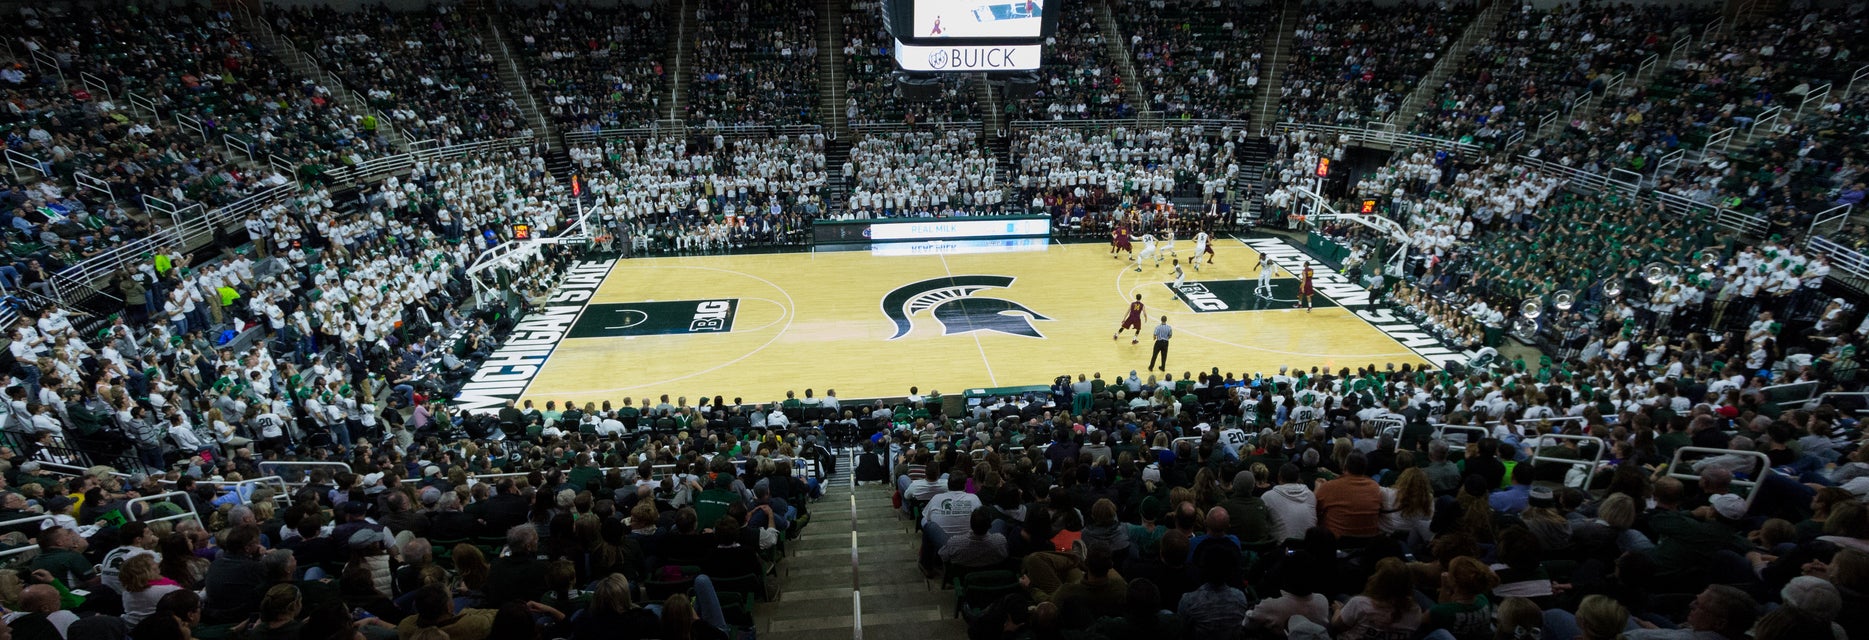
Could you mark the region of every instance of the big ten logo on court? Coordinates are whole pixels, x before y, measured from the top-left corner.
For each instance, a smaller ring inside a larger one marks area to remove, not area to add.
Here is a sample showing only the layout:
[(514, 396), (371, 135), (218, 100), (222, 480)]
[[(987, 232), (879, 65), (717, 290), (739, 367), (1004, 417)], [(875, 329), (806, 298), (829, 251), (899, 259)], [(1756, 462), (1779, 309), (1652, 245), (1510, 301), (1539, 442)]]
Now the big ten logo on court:
[(730, 323), (734, 306), (734, 302), (730, 300), (711, 300), (700, 302), (696, 307), (689, 329), (689, 333), (712, 332), (725, 331), (730, 330)]
[(1045, 338), (1032, 322), (1052, 320), (1019, 303), (999, 298), (975, 294), (986, 289), (1010, 287), (1016, 278), (1007, 276), (981, 275), (962, 275), (929, 279), (898, 287), (885, 295), (881, 303), (882, 311), (895, 327), (891, 340), (903, 338), (912, 331), (915, 316), (925, 311), (941, 324), (944, 335), (979, 332), (994, 332), (1030, 338)]
[[(1298, 283), (1294, 278), (1273, 278), (1262, 289), (1257, 280), (1213, 280), (1183, 283), (1178, 287), (1171, 284), (1166, 286), (1191, 310), (1198, 313), (1215, 313), (1261, 311), (1289, 309), (1296, 307)], [(1314, 302), (1314, 306), (1336, 306), (1330, 301), (1321, 297)]]
[(1224, 311), (1230, 307), (1223, 301), (1204, 284), (1200, 283), (1188, 283), (1176, 288), (1176, 292), (1183, 298), (1190, 307), (1197, 311)]
[(650, 336), (732, 332), (739, 299), (714, 299), (716, 300), (654, 301), (594, 304), (588, 306), (585, 312), (571, 328), (567, 337), (572, 338)]

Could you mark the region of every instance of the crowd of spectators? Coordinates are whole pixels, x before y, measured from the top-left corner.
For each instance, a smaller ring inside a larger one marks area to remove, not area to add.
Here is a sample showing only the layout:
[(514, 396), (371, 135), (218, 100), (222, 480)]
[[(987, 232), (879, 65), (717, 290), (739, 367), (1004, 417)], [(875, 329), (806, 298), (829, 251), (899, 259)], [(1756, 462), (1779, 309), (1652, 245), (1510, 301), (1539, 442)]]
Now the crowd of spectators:
[[(156, 12), (139, 11), (132, 7), (79, 8), (40, 22), (29, 33), (60, 59), (70, 61), (65, 67), (67, 83), (82, 71), (104, 81), (120, 106), (132, 93), (147, 101), (172, 125), (179, 115), (193, 120), (181, 134), (193, 134), (195, 146), (220, 147), (226, 134), (235, 136), (251, 149), (241, 153), (351, 164), (383, 154), (387, 144), (378, 138), (375, 123), (348, 112), (330, 93), (330, 89), (298, 76), (269, 50), (247, 38), (234, 24), (231, 15), (196, 6)], [(221, 187), (210, 180), (205, 189)], [(113, 96), (90, 96), (108, 100)]]
[(1290, 129), (1276, 137), (1273, 155), (1264, 172), (1265, 188), (1264, 203), (1276, 222), (1292, 215), (1298, 215), (1307, 197), (1298, 192), (1299, 188), (1317, 191), (1311, 183), (1320, 159), (1327, 158), (1333, 162), (1340, 162), (1348, 145), (1347, 135), (1333, 136), (1301, 129)]
[[(241, 166), (249, 153), (261, 159), (274, 155), (312, 163), (349, 164), (377, 155), (382, 147), (369, 122), (349, 115), (319, 85), (293, 78), (269, 52), (244, 40), (229, 24), (228, 17), (197, 8), (150, 13), (119, 7), (22, 10), (18, 37), (23, 48), (58, 61), (58, 72), (16, 64), (0, 74), (0, 82), (14, 107), (3, 116), (8, 148), (32, 158), (43, 179), (29, 186), (6, 180), (6, 227), (11, 255), (48, 264), (70, 262), (93, 256), (122, 241), (151, 233), (148, 216), (139, 215), (146, 195), (176, 209), (220, 206), (250, 194), (268, 176)], [(130, 92), (156, 107), (164, 117), (130, 109)], [(93, 86), (113, 93), (93, 96)], [(228, 134), (240, 141), (225, 145)]]
[(846, 121), (850, 123), (903, 123), (956, 122), (978, 120), (977, 101), (970, 74), (936, 74), (918, 79), (934, 83), (936, 89), (934, 97), (910, 100), (897, 91), (897, 65), (893, 53), (894, 41), (882, 23), (883, 3), (878, 0), (859, 0), (851, 4), (843, 14), (845, 93)]
[[(1817, 214), (1835, 206), (1860, 202), (1859, 176), (1862, 162), (1856, 152), (1861, 135), (1860, 114), (1869, 96), (1836, 92), (1857, 69), (1838, 48), (1862, 33), (1866, 24), (1861, 14), (1838, 11), (1785, 17), (1760, 28), (1786, 34), (1759, 46), (1757, 92), (1741, 104), (1761, 109), (1779, 108), (1776, 120), (1757, 125), (1738, 119), (1737, 140), (1702, 150), (1699, 161), (1668, 168), (1656, 166), (1659, 189), (1694, 199), (1761, 215), (1774, 227), (1771, 231), (1788, 235), (1806, 233)], [(1692, 148), (1719, 129), (1719, 123), (1704, 125), (1697, 121), (1693, 130), (1681, 137), (1681, 147)], [(1832, 87), (1828, 97), (1816, 91), (1827, 83)]]
[[(6, 476), (6, 548), (24, 551), (0, 595), (12, 610), (0, 628), (28, 637), (167, 638), (424, 637), (479, 638), (724, 638), (753, 626), (751, 603), (777, 593), (771, 575), (785, 542), (806, 526), (817, 480), (803, 469), (822, 455), (821, 444), (759, 437), (712, 407), (641, 411), (601, 412), (603, 421), (645, 429), (634, 442), (598, 437), (578, 408), (509, 410), (517, 430), (509, 443), (436, 439), (360, 447), (308, 471), (287, 469), (292, 484), (241, 482), (261, 474), (267, 460), (249, 456), (189, 468), (188, 474), (121, 474), (107, 468), (57, 472), (10, 450), (0, 452)], [(656, 436), (648, 428), (678, 418), (705, 431), (709, 415), (718, 420), (715, 433), (692, 439)], [(194, 500), (135, 501), (173, 491), (189, 494)], [(529, 423), (533, 444), (520, 443)]]
[[(1016, 165), (1016, 198), (1029, 202), (1030, 212), (1051, 214), (1058, 232), (1103, 237), (1120, 224), (1136, 235), (1176, 229), (1186, 238), (1203, 229), (1211, 231), (1232, 226), (1233, 181), (1241, 169), (1233, 151), (1245, 141), (1246, 131), (1229, 126), (1217, 128), (1196, 125), (1141, 129), (1118, 127), (1106, 130), (1057, 129), (1019, 130), (1011, 146)], [(1177, 207), (1175, 199), (1199, 201), (1198, 208)]]
[(1666, 55), (1676, 36), (1668, 31), (1672, 26), (1698, 24), (1708, 19), (1706, 12), (1684, 7), (1644, 6), (1589, 6), (1579, 4), (1539, 9), (1526, 4), (1503, 12), (1497, 28), (1473, 46), (1457, 71), (1448, 77), (1435, 100), (1414, 124), (1415, 133), (1497, 146), (1516, 131), (1535, 135), (1543, 117), (1552, 114), (1565, 115), (1573, 99), (1587, 92), (1602, 94), (1609, 78), (1619, 73), (1632, 78), (1648, 55)]
[(1125, 3), (1121, 22), (1128, 37), (1132, 61), (1141, 77), (1141, 87), (1150, 110), (1161, 112), (1170, 117), (1240, 118), (1250, 110), (1260, 76), (1260, 46), (1268, 21), (1251, 13), (1232, 10), (1210, 0), (1135, 0)]
[(719, 251), (759, 244), (795, 244), (803, 241), (807, 222), (827, 212), (823, 194), (827, 178), (822, 134), (792, 137), (728, 139), (720, 135), (693, 144), (682, 138), (660, 137), (641, 140), (607, 140), (603, 145), (572, 148), (573, 162), (582, 168), (596, 207), (617, 247), (650, 253)]
[(1087, 3), (1065, 3), (1060, 9), (1056, 34), (1044, 42), (1042, 67), (1037, 71), (1035, 92), (1030, 96), (1006, 100), (1004, 109), (1010, 120), (1072, 120), (1134, 117), (1136, 111), (1129, 101), (1125, 81), (1109, 64), (1105, 38), (1094, 17), (1092, 6)]
[(983, 154), (976, 128), (867, 135), (851, 147), (850, 158), (842, 168), (844, 182), (851, 188), (845, 214), (856, 218), (887, 217), (998, 211), (1004, 202), (1004, 185), (997, 181), (998, 159)]
[(1291, 60), (1284, 72), (1281, 90), (1280, 121), (1356, 125), (1388, 119), (1421, 78), (1432, 69), (1441, 53), (1457, 39), (1476, 11), (1472, 3), (1443, 1), (1436, 3), (1405, 2), (1382, 7), (1356, 2), (1335, 2), (1305, 5), (1291, 44)]
[[(1353, 276), (1457, 347), (1485, 348), (1488, 326), (1523, 318), (1520, 299), (1576, 291), (1577, 306), (1547, 306), (1548, 362), (1480, 362), (1456, 372), (1369, 367), (1063, 380), (1047, 393), (982, 400), (950, 415), (940, 397), (842, 407), (834, 397), (769, 406), (722, 399), (506, 407), (487, 417), (458, 414), (444, 402), (528, 306), (463, 308), (473, 293), (464, 267), (522, 223), (557, 232), (570, 221), (568, 188), (528, 149), (434, 161), (345, 197), (317, 187), (252, 216), (210, 256), (163, 247), (112, 281), (126, 312), (93, 334), (57, 304), (31, 310), (9, 333), (0, 422), (31, 439), (0, 449), (0, 546), (34, 549), (0, 590), (8, 632), (30, 637), (246, 638), (724, 637), (751, 626), (748, 602), (769, 596), (777, 550), (804, 525), (828, 444), (865, 442), (857, 474), (892, 485), (924, 533), (924, 570), (963, 587), (961, 610), (976, 638), (1211, 636), (1378, 638), (1796, 638), (1869, 636), (1860, 601), (1869, 590), (1869, 447), (1848, 408), (1779, 406), (1766, 385), (1808, 381), (1820, 391), (1854, 391), (1859, 310), (1822, 294), (1828, 259), (1774, 239), (1755, 246), (1719, 232), (1703, 212), (1679, 216), (1619, 195), (1558, 194), (1558, 180), (1510, 163), (1404, 150), (1353, 190), (1383, 198), (1418, 256), (1396, 275), (1352, 264)], [(635, 250), (714, 250), (795, 237), (822, 209), (827, 174), (822, 136), (727, 139), (614, 140), (573, 150), (607, 241)], [(1139, 231), (1180, 224), (1170, 199), (1229, 200), (1242, 131), (1190, 128), (1022, 131), (1013, 144), (1020, 198), (1063, 218), (1121, 220)], [(463, 16), (441, 9), (426, 15), (293, 13), (279, 22), (330, 60), (354, 60), (383, 109), (440, 138), (486, 137), (517, 127)], [(1459, 28), (1463, 9), (1408, 7), (1376, 24), (1363, 10), (1332, 6), (1305, 21), (1295, 118), (1333, 122), (1381, 114)], [(696, 91), (697, 114), (730, 125), (808, 117), (810, 79), (811, 9), (704, 7), (700, 40), (731, 19), (740, 47), (723, 61), (756, 70)], [(966, 129), (865, 138), (842, 171), (861, 210), (885, 215), (994, 201), (996, 167)], [(178, 141), (153, 150), (163, 133), (22, 71), (7, 92), (28, 107), (0, 114), (21, 147), (63, 162), (58, 135), (99, 123), (117, 143), (214, 188), (204, 193), (127, 173), (188, 202), (285, 182), (285, 176), (240, 173)], [(1124, 108), (1121, 83), (1093, 63), (1095, 38), (1071, 38), (1045, 97), (1049, 117), (1076, 118)], [(58, 242), (116, 214), (45, 182), (6, 191), (16, 237)], [(314, 98), (318, 90), (236, 70), (264, 63), (205, 20), (180, 46), (224, 51), (222, 77)], [(1271, 180), (1295, 186), (1321, 157), (1342, 158), (1343, 142), (1299, 130), (1279, 138)], [(1797, 172), (1830, 180), (1846, 199), (1855, 159), (1821, 152), (1825, 134), (1793, 127)], [(1720, 55), (1683, 66), (1711, 88), (1774, 62), (1775, 51), (1719, 44)], [(550, 250), (502, 275), (519, 301), (542, 301), (568, 256)], [(240, 482), (284, 460), (339, 462), (285, 492)], [(378, 39), (445, 56), (435, 67), (382, 58)], [(83, 453), (139, 473), (51, 474)], [(1000, 590), (966, 588), (987, 571), (1013, 572)], [(129, 503), (173, 488), (197, 501)], [(339, 118), (314, 108), (267, 120)], [(1612, 132), (1643, 107), (1612, 108)], [(28, 289), (50, 263), (11, 277)], [(195, 511), (177, 524), (129, 522)], [(1066, 15), (1066, 24), (1096, 34), (1087, 17)], [(74, 163), (143, 167), (122, 158)], [(311, 146), (335, 133), (312, 124)], [(1330, 115), (1315, 100), (1352, 104)]]
[(815, 36), (818, 21), (812, 4), (762, 0), (704, 0), (696, 11), (695, 41), (692, 46), (695, 76), (690, 84), (689, 122), (706, 124), (709, 129), (807, 124), (813, 121), (818, 105), (818, 41)]
[(1017, 185), (1026, 194), (1064, 191), (1080, 197), (1079, 190), (1096, 190), (1122, 202), (1163, 204), (1173, 196), (1210, 198), (1224, 196), (1231, 177), (1239, 171), (1233, 152), (1236, 142), (1227, 133), (1199, 125), (1143, 129), (1116, 127), (1103, 132), (1074, 129), (1020, 130), (1014, 143), (1013, 157), (1019, 162)]
[[(1755, 245), (1713, 223), (1708, 211), (1664, 212), (1647, 200), (1612, 194), (1561, 193), (1559, 179), (1498, 160), (1472, 162), (1415, 154), (1397, 160), (1356, 188), (1361, 197), (1387, 197), (1388, 214), (1408, 229), (1410, 260), (1402, 271), (1385, 273), (1372, 266), (1348, 266), (1353, 276), (1455, 345), (1470, 348), (1494, 347), (1501, 331), (1539, 345), (1563, 367), (1605, 358), (1615, 361), (1641, 360), (1649, 367), (1695, 366), (1696, 352), (1718, 354), (1710, 359), (1781, 382), (1813, 365), (1844, 382), (1854, 379), (1857, 336), (1843, 324), (1852, 307), (1823, 293), (1832, 258), (1774, 237)], [(1370, 253), (1375, 232), (1343, 226), (1325, 230)], [(1561, 292), (1572, 302), (1555, 304)]]
[[(1837, 407), (1772, 407), (1755, 372), (1711, 367), (1713, 353), (1670, 349), (1658, 367), (1641, 360), (1605, 359), (1533, 371), (1514, 363), (1462, 374), (1372, 367), (1268, 372), (1190, 372), (1166, 378), (1063, 379), (1046, 395), (982, 400), (920, 443), (900, 434), (890, 446), (892, 483), (924, 532), (924, 568), (962, 586), (960, 610), (976, 637), (1131, 637), (1141, 632), (1184, 637), (1425, 638), (1836, 638), (1861, 636), (1869, 620), (1845, 605), (1863, 596), (1859, 567), (1869, 560), (1869, 479), (1856, 420)], [(1841, 381), (1819, 368), (1795, 368), (1788, 375), (1837, 389)], [(1769, 457), (1769, 473), (1746, 455)]]
[(445, 144), (519, 136), (529, 128), (514, 98), (502, 87), (496, 61), (497, 43), (485, 41), (477, 21), (487, 17), (466, 15), (457, 7), (438, 4), (416, 12), (399, 12), (376, 5), (343, 12), (327, 6), (290, 8), (268, 12), (274, 30), (295, 42), (378, 111), (387, 114), (398, 128), (418, 140), (433, 139)]
[(528, 67), (530, 87), (547, 117), (565, 132), (638, 127), (665, 116), (663, 105), (669, 94), (661, 58), (669, 40), (664, 37), (670, 27), (665, 2), (637, 8), (603, 8), (579, 3), (562, 8), (541, 6), (539, 11), (508, 9), (509, 36), (517, 41), (517, 51)]

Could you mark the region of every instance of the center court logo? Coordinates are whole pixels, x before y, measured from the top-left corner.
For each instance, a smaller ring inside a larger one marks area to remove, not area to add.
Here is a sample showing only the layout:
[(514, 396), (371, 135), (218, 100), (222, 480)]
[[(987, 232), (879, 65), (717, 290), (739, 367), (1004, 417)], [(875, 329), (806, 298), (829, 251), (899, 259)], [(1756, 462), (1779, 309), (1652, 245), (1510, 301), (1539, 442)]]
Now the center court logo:
[(914, 315), (927, 310), (943, 327), (943, 335), (988, 331), (1033, 338), (1045, 337), (1033, 324), (1034, 320), (1052, 320), (1018, 303), (998, 298), (974, 295), (985, 289), (1010, 287), (1015, 280), (1012, 276), (964, 275), (934, 278), (898, 287), (882, 298), (882, 311), (896, 326), (890, 341), (902, 338), (912, 330)]

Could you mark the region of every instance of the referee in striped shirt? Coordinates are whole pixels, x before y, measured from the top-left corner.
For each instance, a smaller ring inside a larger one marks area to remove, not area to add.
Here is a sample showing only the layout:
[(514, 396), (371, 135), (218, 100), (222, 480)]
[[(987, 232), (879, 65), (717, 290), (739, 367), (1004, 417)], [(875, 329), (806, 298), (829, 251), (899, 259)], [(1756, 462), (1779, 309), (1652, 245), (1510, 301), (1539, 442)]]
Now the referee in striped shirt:
[(1153, 331), (1154, 341), (1149, 370), (1154, 371), (1159, 357), (1161, 370), (1167, 372), (1166, 363), (1168, 355), (1168, 346), (1173, 333), (1172, 327), (1168, 324), (1166, 316), (1162, 316), (1160, 324)]

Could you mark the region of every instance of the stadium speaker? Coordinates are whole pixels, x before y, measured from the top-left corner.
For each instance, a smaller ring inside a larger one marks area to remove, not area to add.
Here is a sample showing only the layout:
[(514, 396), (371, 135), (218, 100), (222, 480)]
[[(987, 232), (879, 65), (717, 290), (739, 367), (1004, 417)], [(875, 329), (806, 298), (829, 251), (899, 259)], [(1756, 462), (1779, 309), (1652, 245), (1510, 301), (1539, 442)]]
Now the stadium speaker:
[(902, 99), (910, 101), (932, 101), (938, 99), (943, 89), (940, 79), (926, 76), (912, 76), (905, 74), (897, 74), (896, 78), (898, 91)]
[(1024, 73), (1022, 74), (1014, 74), (1004, 78), (1002, 99), (1009, 100), (1018, 100), (1029, 99), (1037, 95), (1039, 83), (1037, 75), (1033, 73)]

